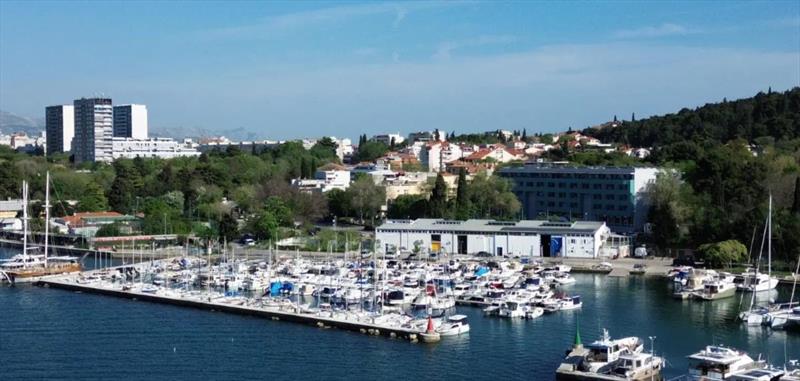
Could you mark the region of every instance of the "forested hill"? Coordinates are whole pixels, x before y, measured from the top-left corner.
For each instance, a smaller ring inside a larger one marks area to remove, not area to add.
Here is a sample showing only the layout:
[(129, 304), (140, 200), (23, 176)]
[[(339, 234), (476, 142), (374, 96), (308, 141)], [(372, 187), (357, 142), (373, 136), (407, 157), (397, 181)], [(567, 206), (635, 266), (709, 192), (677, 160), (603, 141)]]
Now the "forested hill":
[(762, 137), (771, 137), (776, 140), (788, 140), (800, 138), (800, 86), (784, 92), (760, 92), (753, 97), (731, 101), (723, 100), (719, 103), (710, 103), (692, 110), (685, 108), (674, 114), (670, 114), (632, 121), (624, 121), (618, 127), (588, 128), (583, 133), (595, 137), (604, 142), (624, 143), (637, 147), (650, 147), (667, 145), (687, 140), (696, 141), (705, 141), (710, 140), (724, 143), (734, 139), (744, 139), (751, 143)]

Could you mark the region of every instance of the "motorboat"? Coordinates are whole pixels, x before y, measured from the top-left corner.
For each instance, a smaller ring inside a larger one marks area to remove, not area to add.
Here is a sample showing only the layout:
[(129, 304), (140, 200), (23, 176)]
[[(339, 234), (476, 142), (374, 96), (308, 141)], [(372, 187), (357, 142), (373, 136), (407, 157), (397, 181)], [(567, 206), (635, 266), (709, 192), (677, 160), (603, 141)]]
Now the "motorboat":
[(498, 311), (498, 316), (502, 317), (513, 318), (524, 318), (528, 309), (530, 309), (530, 305), (524, 302), (520, 301), (507, 301), (502, 303)]
[(710, 381), (727, 380), (732, 376), (756, 368), (757, 364), (747, 353), (723, 346), (706, 346), (703, 350), (688, 356), (688, 367), (690, 380), (695, 381)]
[(737, 290), (747, 292), (759, 292), (772, 290), (776, 288), (779, 282), (777, 278), (773, 277), (768, 274), (758, 272), (756, 269), (748, 269), (748, 271), (742, 273), (742, 282), (737, 285)]
[(467, 316), (459, 314), (450, 316), (444, 321), (443, 321), (439, 327), (434, 330), (443, 337), (450, 336), (454, 336), (462, 334), (469, 332), (470, 328), (468, 321)]
[(544, 312), (551, 313), (559, 311), (570, 310), (581, 308), (582, 304), (580, 296), (572, 296), (570, 297), (565, 297), (554, 299), (549, 300), (544, 303)]
[(734, 276), (728, 273), (719, 273), (710, 280), (706, 280), (703, 285), (703, 289), (692, 293), (693, 297), (697, 299), (708, 301), (726, 298), (734, 296), (736, 291), (736, 286), (734, 282)]
[(624, 380), (649, 380), (660, 379), (660, 374), (665, 364), (663, 357), (654, 356), (652, 353), (640, 352), (638, 353), (624, 353), (620, 355), (617, 363), (612, 372), (612, 374), (619, 377)]
[(660, 379), (660, 373), (664, 365), (664, 359), (651, 353), (645, 353), (642, 340), (637, 337), (627, 337), (613, 340), (604, 328), (602, 337), (584, 347), (576, 335), (576, 344), (556, 371), (556, 380), (601, 380), (612, 381)]

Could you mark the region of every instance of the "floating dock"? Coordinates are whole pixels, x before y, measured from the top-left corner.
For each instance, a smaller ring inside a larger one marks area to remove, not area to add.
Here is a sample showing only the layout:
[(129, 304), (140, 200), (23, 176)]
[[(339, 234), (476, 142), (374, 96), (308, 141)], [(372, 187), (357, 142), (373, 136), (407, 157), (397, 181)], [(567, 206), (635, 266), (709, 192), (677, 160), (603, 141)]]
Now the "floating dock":
[(321, 328), (334, 328), (377, 336), (404, 339), (413, 342), (418, 342), (420, 332), (414, 330), (340, 319), (316, 315), (291, 312), (274, 308), (261, 308), (243, 305), (227, 304), (201, 298), (192, 299), (128, 290), (121, 290), (87, 284), (76, 283), (76, 277), (59, 275), (40, 280), (34, 284), (38, 286), (54, 288), (77, 292), (97, 294), (129, 299), (216, 311), (259, 317), (277, 321), (285, 321), (314, 326)]

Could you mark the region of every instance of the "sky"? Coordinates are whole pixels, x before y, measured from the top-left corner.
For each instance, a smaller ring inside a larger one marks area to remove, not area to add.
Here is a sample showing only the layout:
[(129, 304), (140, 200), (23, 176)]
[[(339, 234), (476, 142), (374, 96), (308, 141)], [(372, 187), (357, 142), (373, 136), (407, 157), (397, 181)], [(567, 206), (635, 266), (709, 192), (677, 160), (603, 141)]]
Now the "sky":
[(437, 129), (462, 133), (502, 129), (552, 132), (598, 124), (617, 116), (623, 119), (668, 113), (710, 102), (751, 96), (770, 87), (781, 91), (800, 85), (800, 1), (742, 2), (722, 1), (633, 2), (457, 1), (435, 2), (295, 2), (225, 1), (38, 2), (4, 0), (0, 2), (0, 110), (31, 117), (43, 117), (46, 105), (71, 104), (76, 97), (100, 95), (111, 96), (115, 104), (136, 103), (147, 104), (151, 129), (192, 128), (216, 131), (245, 128), (255, 138), (285, 139), (328, 135), (354, 137), (360, 134), (395, 133)]

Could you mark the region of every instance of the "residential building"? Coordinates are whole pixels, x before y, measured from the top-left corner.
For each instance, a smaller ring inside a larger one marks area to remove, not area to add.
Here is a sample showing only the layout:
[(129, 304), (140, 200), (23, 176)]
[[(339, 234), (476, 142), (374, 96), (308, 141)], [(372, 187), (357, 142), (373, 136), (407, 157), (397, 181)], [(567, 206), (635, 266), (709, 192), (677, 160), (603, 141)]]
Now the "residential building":
[(254, 153), (258, 153), (268, 149), (274, 148), (284, 143), (284, 141), (261, 140), (259, 141), (244, 141), (236, 142), (228, 140), (227, 138), (221, 137), (222, 138), (202, 139), (196, 149), (202, 153), (216, 151), (225, 151), (230, 147), (235, 147), (244, 152)]
[(481, 252), (486, 252), (499, 256), (589, 258), (599, 258), (605, 243), (611, 234), (605, 223), (593, 221), (569, 222), (555, 222), (528, 220), (522, 221), (469, 220), (461, 221), (438, 219), (418, 219), (416, 220), (389, 220), (376, 228), (376, 241), (379, 245), (379, 250), (388, 250), (439, 252), (450, 255), (457, 254), (475, 254)]
[(428, 171), (435, 172), (439, 172), (444, 170), (446, 164), (460, 159), (463, 157), (463, 153), (459, 145), (446, 142), (430, 142), (420, 152), (419, 159), (423, 166), (427, 168)]
[(502, 163), (507, 163), (512, 161), (525, 159), (525, 155), (524, 151), (510, 148), (502, 145), (493, 145), (482, 149), (481, 149), (473, 153), (468, 156), (464, 157), (464, 161), (472, 162), (491, 161)]
[(112, 155), (113, 159), (124, 158), (132, 159), (137, 157), (146, 158), (151, 158), (170, 159), (180, 157), (196, 157), (202, 153), (193, 147), (191, 141), (181, 143), (169, 138), (157, 138), (141, 139), (114, 137), (112, 140)]
[(641, 231), (647, 221), (649, 202), (644, 192), (648, 184), (655, 181), (659, 169), (650, 167), (577, 167), (564, 164), (548, 163), (528, 163), (524, 166), (504, 168), (499, 171), (499, 175), (512, 181), (514, 191), (522, 204), (525, 218), (535, 218), (559, 216), (571, 219), (605, 221), (613, 231), (624, 233), (630, 233)]
[(110, 162), (112, 158), (113, 116), (112, 100), (108, 98), (82, 98), (74, 101), (74, 137), (71, 148), (76, 163), (100, 161)]
[(71, 145), (74, 134), (74, 105), (58, 105), (54, 106), (48, 106), (45, 111), (46, 151), (47, 154), (53, 154), (71, 151)]
[(405, 141), (405, 137), (404, 137), (398, 133), (394, 134), (386, 134), (376, 135), (371, 138), (372, 141), (379, 142), (384, 144), (388, 146), (392, 146), (393, 144), (397, 144), (397, 145), (401, 144)]
[(392, 170), (388, 164), (377, 164), (364, 162), (352, 168), (350, 172), (354, 175), (361, 173), (371, 176), (373, 180), (376, 184), (380, 184), (386, 181), (392, 181), (398, 177), (398, 172)]
[(116, 223), (123, 225), (129, 225), (138, 219), (130, 215), (124, 215), (117, 212), (109, 211), (107, 212), (89, 212), (75, 213), (69, 216), (53, 218), (51, 222), (54, 231), (64, 234), (77, 235), (87, 237), (94, 237), (98, 230), (104, 225)]
[(436, 137), (438, 133), (438, 141), (442, 142), (446, 140), (446, 134), (444, 131), (440, 131), (427, 131), (413, 132), (409, 134), (408, 139), (411, 142), (430, 142), (437, 141)]
[(148, 139), (148, 113), (145, 105), (137, 104), (130, 104), (126, 105), (119, 105), (113, 106), (113, 137), (125, 138), (144, 139)]
[(345, 190), (349, 187), (351, 179), (351, 172), (345, 167), (334, 163), (330, 163), (321, 167), (316, 170), (314, 179), (294, 179), (291, 184), (301, 191), (310, 193), (313, 192), (320, 192), (325, 193), (334, 189)]

